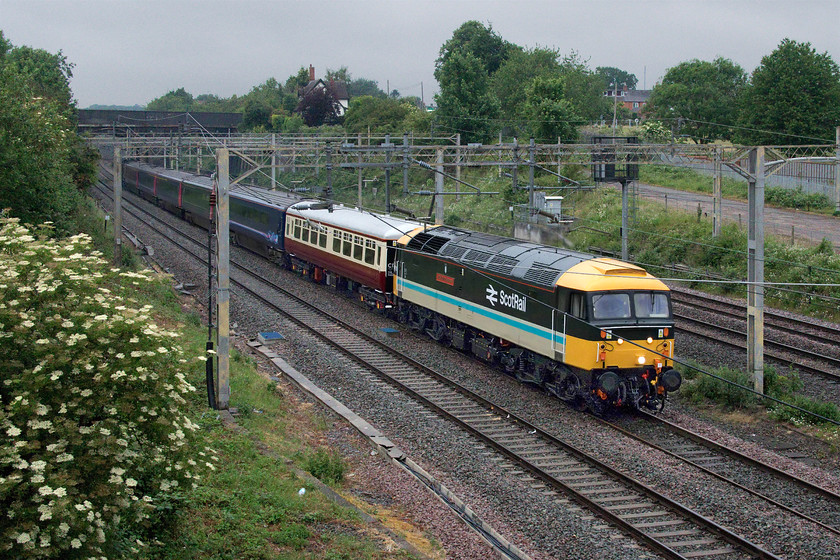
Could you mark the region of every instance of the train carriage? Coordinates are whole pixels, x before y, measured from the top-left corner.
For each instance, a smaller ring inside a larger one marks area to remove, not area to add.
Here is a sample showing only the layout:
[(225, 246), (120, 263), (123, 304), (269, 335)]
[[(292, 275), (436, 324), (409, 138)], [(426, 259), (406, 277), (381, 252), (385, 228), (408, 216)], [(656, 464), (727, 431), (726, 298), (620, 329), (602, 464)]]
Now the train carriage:
[(292, 261), (292, 267), (320, 282), (351, 291), (358, 291), (366, 302), (374, 308), (391, 308), (393, 304), (393, 271), (390, 265), (395, 259), (395, 242), (409, 232), (421, 228), (420, 224), (389, 216), (383, 216), (342, 206), (308, 202), (303, 202), (288, 208), (285, 234), (287, 251)]

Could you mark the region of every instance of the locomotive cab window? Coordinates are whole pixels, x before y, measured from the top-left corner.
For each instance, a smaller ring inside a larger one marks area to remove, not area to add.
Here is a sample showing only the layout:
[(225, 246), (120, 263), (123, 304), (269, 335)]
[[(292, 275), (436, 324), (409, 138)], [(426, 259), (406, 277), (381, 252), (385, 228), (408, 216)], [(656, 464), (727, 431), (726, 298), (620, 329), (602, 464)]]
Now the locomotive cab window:
[(640, 292), (634, 294), (634, 303), (635, 313), (637, 318), (667, 318), (671, 316), (668, 295), (662, 292)]
[(627, 319), (631, 318), (630, 294), (624, 293), (611, 292), (609, 293), (595, 294), (592, 296), (593, 316), (595, 320), (614, 319)]

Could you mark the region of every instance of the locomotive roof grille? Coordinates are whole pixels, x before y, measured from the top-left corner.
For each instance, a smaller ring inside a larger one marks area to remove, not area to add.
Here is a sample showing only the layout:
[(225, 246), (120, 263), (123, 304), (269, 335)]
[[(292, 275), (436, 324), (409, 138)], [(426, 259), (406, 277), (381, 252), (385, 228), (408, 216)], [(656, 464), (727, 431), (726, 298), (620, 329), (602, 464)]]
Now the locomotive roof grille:
[(451, 240), (448, 238), (435, 235), (431, 233), (421, 232), (414, 236), (407, 245), (407, 248), (433, 254), (438, 254), (439, 250), (447, 243)]
[(561, 273), (558, 269), (541, 263), (533, 263), (531, 267), (524, 275), (522, 279), (541, 285), (553, 286)]
[(486, 265), (488, 270), (501, 274), (510, 275), (513, 270), (519, 263), (518, 259), (513, 258), (502, 255), (496, 255)]

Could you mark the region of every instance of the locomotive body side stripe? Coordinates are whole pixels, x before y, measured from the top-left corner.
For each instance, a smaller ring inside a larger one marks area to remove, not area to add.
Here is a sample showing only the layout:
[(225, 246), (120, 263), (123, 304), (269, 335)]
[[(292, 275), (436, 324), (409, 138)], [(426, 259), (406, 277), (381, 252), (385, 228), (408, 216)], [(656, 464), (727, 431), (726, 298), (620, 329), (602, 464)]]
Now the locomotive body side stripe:
[[(440, 292), (402, 278), (398, 276), (397, 283), (399, 290), (413, 291), (426, 296), (431, 297), (446, 304), (467, 310), (481, 316), (536, 336), (550, 342), (552, 338), (552, 331), (538, 326), (532, 323), (525, 322), (505, 314), (496, 312), (485, 307), (474, 304), (466, 300)], [(554, 332), (554, 339), (556, 344), (565, 345), (565, 335), (560, 332)]]

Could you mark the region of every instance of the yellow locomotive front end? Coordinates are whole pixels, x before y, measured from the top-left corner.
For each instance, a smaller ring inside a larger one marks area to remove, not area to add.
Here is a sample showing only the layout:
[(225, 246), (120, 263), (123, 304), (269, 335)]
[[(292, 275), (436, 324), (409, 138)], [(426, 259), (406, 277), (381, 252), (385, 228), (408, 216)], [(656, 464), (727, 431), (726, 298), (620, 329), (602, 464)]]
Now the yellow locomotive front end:
[(597, 410), (608, 405), (620, 406), (627, 405), (658, 410), (662, 408), (668, 392), (677, 390), (682, 382), (679, 373), (672, 368), (674, 355), (674, 332), (669, 290), (666, 285), (640, 268), (617, 260), (600, 258), (585, 261), (569, 269), (558, 281), (558, 288), (569, 300), (570, 315), (581, 320), (576, 326), (570, 325), (566, 334), (565, 363), (586, 374), (590, 382), (589, 390), (584, 389), (590, 407)]

